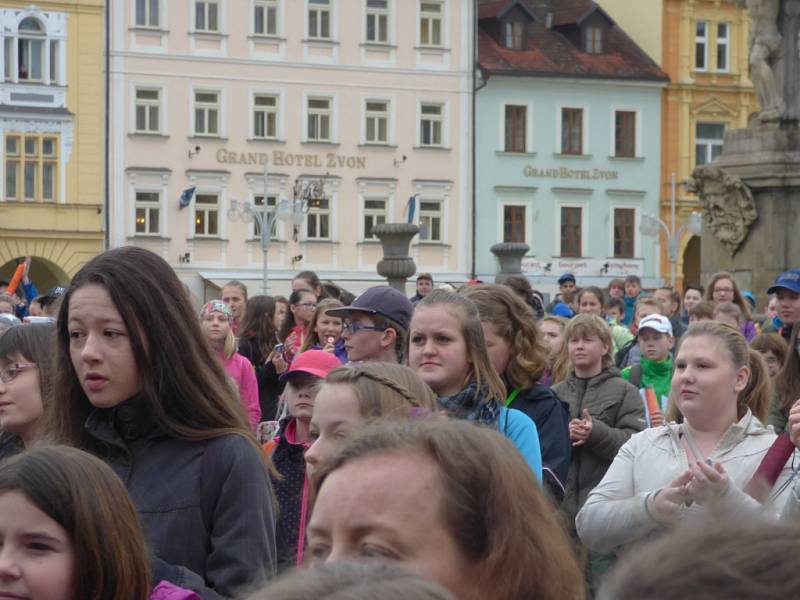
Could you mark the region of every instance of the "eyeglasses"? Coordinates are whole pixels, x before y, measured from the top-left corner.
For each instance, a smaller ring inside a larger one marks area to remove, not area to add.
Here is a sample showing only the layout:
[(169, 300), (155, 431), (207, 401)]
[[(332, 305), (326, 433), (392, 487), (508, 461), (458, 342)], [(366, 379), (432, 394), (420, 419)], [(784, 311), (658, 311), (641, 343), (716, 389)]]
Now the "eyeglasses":
[(8, 383), (15, 379), (22, 371), (32, 368), (37, 368), (37, 365), (32, 363), (15, 363), (0, 372), (0, 380), (4, 383)]
[(301, 302), (303, 303), (298, 303), (294, 306), (300, 306), (312, 309), (316, 309), (317, 304), (313, 302)]
[(346, 323), (343, 327), (343, 332), (348, 332), (354, 334), (358, 332), (363, 330), (372, 331), (384, 331), (388, 328), (381, 326), (367, 325), (359, 323)]

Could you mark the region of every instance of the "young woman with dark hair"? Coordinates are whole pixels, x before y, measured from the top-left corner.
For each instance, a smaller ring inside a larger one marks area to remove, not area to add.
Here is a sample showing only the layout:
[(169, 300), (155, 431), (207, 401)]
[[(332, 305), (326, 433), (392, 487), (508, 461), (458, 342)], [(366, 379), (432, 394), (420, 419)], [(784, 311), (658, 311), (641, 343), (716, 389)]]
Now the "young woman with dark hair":
[(299, 352), (305, 340), (310, 322), (317, 306), (317, 301), (316, 297), (311, 289), (304, 288), (299, 290), (293, 291), (289, 297), (289, 309), (281, 325), (278, 335), (279, 341), (284, 344), (283, 356), (287, 363), (290, 363), (295, 354)]
[(63, 446), (39, 446), (0, 464), (0, 536), (2, 552), (0, 563), (0, 597), (41, 600), (201, 600), (197, 594), (151, 578), (150, 559), (133, 504), (123, 484), (113, 471), (99, 459), (79, 450)]
[(740, 326), (740, 331), (749, 343), (758, 333), (754, 322), (753, 322), (749, 303), (745, 301), (738, 284), (730, 273), (726, 272), (719, 272), (712, 275), (706, 290), (706, 300), (711, 302), (716, 305), (724, 303), (733, 303), (741, 309), (742, 318)]
[(111, 465), (124, 482), (137, 508), (152, 556), (152, 569), (159, 577), (198, 591), (206, 599), (231, 598), (250, 586), (262, 584), (275, 572), (273, 497), (265, 459), (249, 427), (248, 420), (223, 367), (204, 338), (189, 299), (171, 267), (157, 255), (141, 248), (125, 247), (101, 253), (77, 272), (64, 296), (57, 322), (57, 371), (53, 402), (47, 407), (45, 431), (53, 440), (93, 452)]
[(313, 271), (306, 270), (297, 274), (292, 281), (292, 292), (304, 289), (310, 289), (318, 301), (330, 297), (322, 284), (317, 274)]

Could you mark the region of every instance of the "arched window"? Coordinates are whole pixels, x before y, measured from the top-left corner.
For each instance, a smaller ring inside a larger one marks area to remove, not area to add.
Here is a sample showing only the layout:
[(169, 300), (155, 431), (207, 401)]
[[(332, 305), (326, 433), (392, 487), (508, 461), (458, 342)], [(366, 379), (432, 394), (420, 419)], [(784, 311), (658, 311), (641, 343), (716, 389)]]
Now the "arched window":
[(21, 21), (19, 28), (17, 63), (18, 77), (20, 81), (42, 82), (44, 78), (44, 69), (45, 31), (41, 23), (33, 17), (29, 17)]

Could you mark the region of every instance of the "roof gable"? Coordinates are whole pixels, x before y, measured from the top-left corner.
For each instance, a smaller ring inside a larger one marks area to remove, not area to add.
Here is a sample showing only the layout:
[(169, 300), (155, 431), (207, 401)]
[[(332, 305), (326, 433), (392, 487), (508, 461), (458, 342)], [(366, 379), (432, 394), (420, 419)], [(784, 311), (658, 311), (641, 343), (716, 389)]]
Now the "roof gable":
[(506, 18), (515, 11), (526, 16), (531, 21), (537, 20), (535, 16), (528, 6), (520, 0), (498, 0), (479, 5), (479, 19), (483, 19), (492, 18), (500, 20)]

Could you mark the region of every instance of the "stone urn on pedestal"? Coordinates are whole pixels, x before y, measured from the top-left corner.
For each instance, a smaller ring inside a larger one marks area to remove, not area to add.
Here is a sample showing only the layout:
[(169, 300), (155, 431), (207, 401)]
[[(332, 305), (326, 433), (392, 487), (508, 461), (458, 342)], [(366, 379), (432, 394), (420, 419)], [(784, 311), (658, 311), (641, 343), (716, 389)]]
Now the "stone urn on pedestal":
[(414, 261), (409, 255), (409, 249), (412, 238), (419, 233), (419, 227), (413, 224), (401, 223), (376, 224), (372, 229), (373, 234), (379, 238), (383, 251), (383, 258), (377, 265), (377, 273), (386, 278), (388, 285), (406, 294), (406, 280), (416, 272), (416, 265)]
[(518, 275), (522, 275), (521, 262), (525, 255), (529, 252), (530, 248), (527, 244), (518, 242), (495, 243), (489, 250), (498, 258), (500, 265), (500, 269), (495, 279), (495, 283), (503, 283), (509, 276)]

